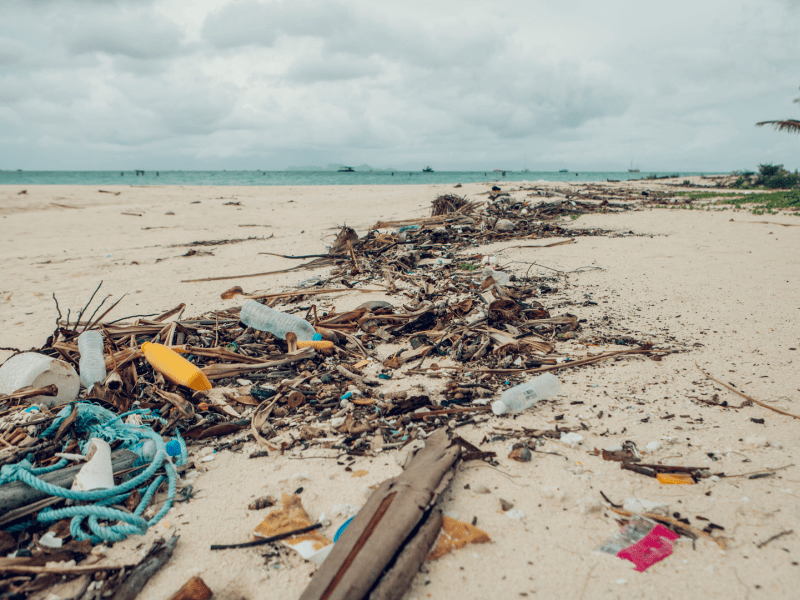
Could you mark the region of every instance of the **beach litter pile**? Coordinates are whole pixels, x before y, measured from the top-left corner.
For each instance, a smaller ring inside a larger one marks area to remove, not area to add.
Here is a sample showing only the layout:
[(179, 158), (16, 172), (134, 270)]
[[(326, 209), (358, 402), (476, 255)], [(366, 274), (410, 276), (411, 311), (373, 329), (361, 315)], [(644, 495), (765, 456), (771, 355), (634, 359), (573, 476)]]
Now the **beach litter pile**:
[[(115, 305), (84, 318), (98, 290), (75, 319), (60, 313), (55, 331), (40, 349), (16, 353), (0, 367), (0, 545), (1, 597), (25, 598), (66, 580), (77, 588), (76, 598), (131, 597), (167, 560), (178, 538), (155, 544), (138, 565), (110, 565), (102, 560), (104, 546), (146, 531), (164, 517), (176, 501), (191, 499), (193, 487), (182, 478), (208, 456), (201, 448), (239, 450), (250, 440), (262, 448), (250, 457), (315, 450), (350, 457), (406, 449), (410, 452), (402, 474), (381, 484), (334, 544), (319, 534), (297, 499), (283, 498), (283, 509), (295, 516), (265, 524), (259, 540), (219, 548), (285, 541), (310, 557), (328, 547), (303, 597), (400, 598), (429, 553), (443, 554), (442, 512), (437, 503), (459, 463), (476, 459), (497, 465), (495, 452), (485, 451), (458, 436), (458, 427), (498, 418), (491, 411), (501, 394), (535, 376), (627, 357), (659, 360), (678, 350), (628, 339), (626, 349), (576, 356), (559, 353), (560, 343), (581, 337), (581, 315), (557, 314), (547, 304), (566, 272), (547, 277), (513, 274), (473, 248), (493, 241), (546, 249), (540, 239), (564, 238), (555, 244), (570, 243), (583, 236), (621, 235), (598, 230), (561, 227), (558, 218), (582, 212), (626, 210), (627, 205), (601, 200), (568, 200), (533, 204), (493, 190), (486, 205), (455, 196), (438, 196), (428, 218), (377, 223), (365, 236), (344, 225), (327, 254), (285, 258), (310, 260), (290, 270), (329, 268), (328, 274), (296, 290), (247, 294), (238, 286), (221, 293), (222, 300), (241, 299), (243, 303), (186, 319), (183, 304), (156, 316), (106, 320)], [(501, 421), (494, 430), (517, 442), (510, 458), (524, 463), (544, 440), (557, 439), (569, 445), (581, 445), (586, 424), (545, 429), (505, 428)], [(602, 458), (649, 477), (684, 475), (683, 484), (711, 474), (706, 468), (668, 468), (641, 462), (634, 448), (602, 453)], [(697, 534), (673, 518), (626, 510), (608, 501), (623, 518), (657, 520), (661, 559), (670, 553), (672, 536)], [(386, 297), (344, 311), (318, 305), (317, 298), (344, 292), (382, 293)], [(489, 534), (446, 517), (452, 546), (489, 541)], [(435, 392), (423, 383), (411, 390), (387, 391), (394, 378), (411, 376), (444, 381), (443, 392)], [(272, 329), (268, 307), (279, 310), (282, 326)], [(185, 584), (207, 594), (202, 580)]]

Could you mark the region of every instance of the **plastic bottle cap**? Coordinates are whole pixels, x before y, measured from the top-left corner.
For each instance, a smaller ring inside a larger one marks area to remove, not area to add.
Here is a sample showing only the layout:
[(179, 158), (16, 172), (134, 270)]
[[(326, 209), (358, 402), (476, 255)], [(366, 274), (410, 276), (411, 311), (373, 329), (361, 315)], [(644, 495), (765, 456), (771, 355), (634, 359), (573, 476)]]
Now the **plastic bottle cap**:
[(317, 333), (315, 333), (312, 338), (312, 341), (320, 341), (323, 339), (321, 334)]
[(166, 451), (169, 456), (172, 457), (180, 455), (181, 451), (180, 443), (176, 440), (171, 440), (166, 443)]
[(505, 404), (502, 400), (496, 400), (492, 405), (492, 410), (494, 414), (499, 415), (507, 413), (507, 408)]

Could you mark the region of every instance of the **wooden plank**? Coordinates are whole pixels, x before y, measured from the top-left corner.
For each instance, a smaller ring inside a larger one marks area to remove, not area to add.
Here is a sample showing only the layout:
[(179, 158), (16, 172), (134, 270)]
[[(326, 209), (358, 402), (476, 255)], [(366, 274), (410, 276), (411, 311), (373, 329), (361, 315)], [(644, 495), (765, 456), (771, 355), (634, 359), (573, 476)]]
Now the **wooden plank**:
[[(0, 485), (0, 518), (8, 512), (49, 497), (48, 494), (31, 487), (20, 481)], [(82, 463), (45, 474), (39, 477), (43, 481), (60, 487), (67, 488), (71, 486), (75, 476), (85, 463)], [(131, 467), (139, 455), (125, 448), (112, 453), (112, 463), (115, 473)]]
[[(460, 447), (452, 444), (445, 429), (440, 429), (427, 438), (425, 447), (418, 451), (401, 474), (382, 483), (359, 512), (334, 546), (329, 556), (317, 571), (302, 596), (300, 600), (363, 600), (380, 580), (384, 572), (402, 550), (412, 533), (420, 527), (429, 510), (449, 484), (456, 463), (460, 455)], [(397, 581), (404, 581), (406, 577), (398, 577)]]

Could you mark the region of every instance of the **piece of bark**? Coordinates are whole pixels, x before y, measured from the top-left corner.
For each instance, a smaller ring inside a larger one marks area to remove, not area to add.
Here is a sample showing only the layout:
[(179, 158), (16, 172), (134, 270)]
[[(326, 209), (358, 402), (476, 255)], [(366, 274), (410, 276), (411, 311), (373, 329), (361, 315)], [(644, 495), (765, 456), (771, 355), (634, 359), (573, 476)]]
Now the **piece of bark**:
[(194, 576), (187, 581), (169, 600), (209, 600), (213, 595), (213, 593), (200, 576)]
[[(376, 585), (384, 572), (402, 552), (405, 544), (450, 482), (456, 462), (460, 454), (460, 447), (452, 444), (445, 429), (440, 429), (428, 437), (424, 448), (420, 449), (400, 475), (382, 483), (359, 512), (334, 546), (329, 556), (317, 571), (302, 596), (300, 600), (363, 600)], [(407, 579), (407, 575), (396, 575), (398, 581)]]
[(170, 558), (179, 537), (178, 535), (175, 535), (165, 542), (161, 540), (156, 541), (150, 549), (147, 555), (132, 571), (113, 596), (112, 600), (134, 600), (138, 595), (152, 576), (156, 574)]
[(380, 581), (369, 596), (369, 600), (400, 600), (405, 594), (422, 565), (428, 556), (436, 540), (442, 525), (442, 511), (437, 507), (431, 513), (421, 526), (414, 536), (405, 546), (390, 569), (382, 576)]
[[(20, 481), (16, 481), (0, 486), (0, 516), (4, 516), (9, 511), (49, 497), (47, 493), (35, 489)], [(85, 463), (82, 463), (71, 467), (67, 467), (39, 476), (41, 480), (56, 486), (67, 488), (71, 486), (75, 476)], [(125, 448), (112, 453), (112, 464), (115, 473), (129, 468), (139, 456), (135, 453)]]

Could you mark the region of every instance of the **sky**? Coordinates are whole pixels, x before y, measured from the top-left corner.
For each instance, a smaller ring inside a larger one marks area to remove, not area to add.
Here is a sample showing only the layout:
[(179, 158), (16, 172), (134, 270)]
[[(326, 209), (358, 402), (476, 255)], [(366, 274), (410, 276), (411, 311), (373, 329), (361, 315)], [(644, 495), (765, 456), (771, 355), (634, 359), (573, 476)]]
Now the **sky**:
[(800, 168), (800, 136), (754, 126), (757, 121), (800, 117), (800, 44), (800, 0), (561, 0), (406, 0), (392, 3), (358, 0), (4, 0), (0, 4), (0, 169), (49, 170), (215, 170), (282, 170), (288, 166), (346, 164), (405, 169), (466, 170), (503, 169), (617, 171), (636, 166), (645, 171), (709, 171), (754, 170), (761, 163), (783, 164), (791, 170)]

